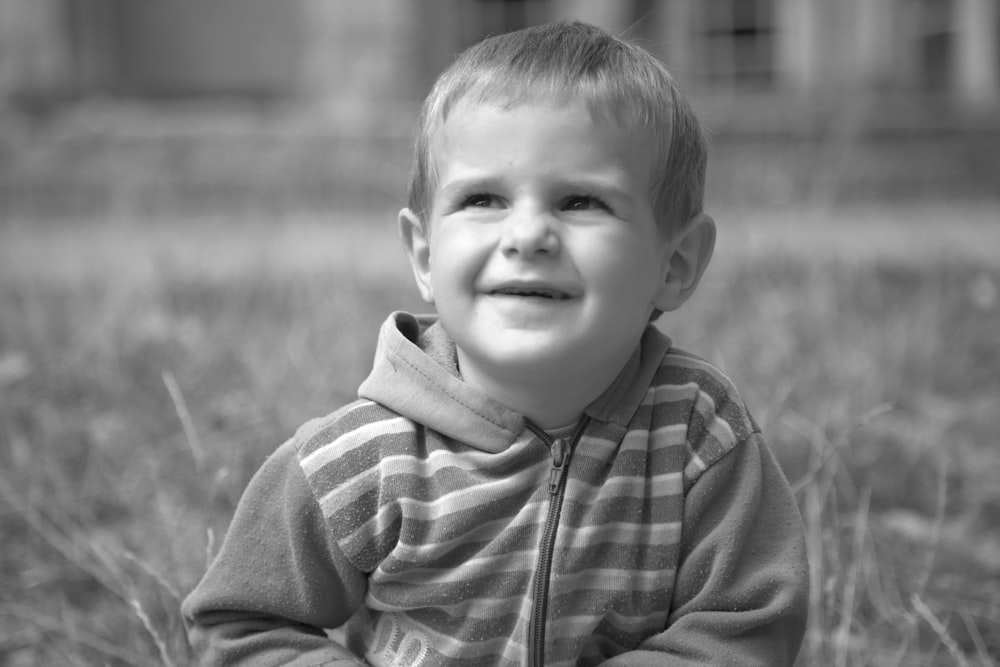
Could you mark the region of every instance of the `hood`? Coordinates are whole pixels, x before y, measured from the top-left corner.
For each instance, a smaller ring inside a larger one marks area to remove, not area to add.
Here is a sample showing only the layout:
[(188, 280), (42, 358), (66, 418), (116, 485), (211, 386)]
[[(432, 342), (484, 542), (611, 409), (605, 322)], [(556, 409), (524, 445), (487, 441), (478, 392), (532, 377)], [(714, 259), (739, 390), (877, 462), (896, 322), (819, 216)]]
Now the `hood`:
[[(416, 315), (395, 311), (381, 327), (372, 371), (358, 389), (359, 397), (379, 403), (399, 414), (451, 438), (489, 452), (498, 453), (509, 447), (526, 428), (525, 417), (463, 382), (458, 372), (455, 345), (434, 315)], [(651, 326), (646, 329), (639, 348), (610, 387), (584, 411), (591, 419), (619, 426), (623, 434), (650, 384), (662, 358), (671, 345), (670, 339)]]

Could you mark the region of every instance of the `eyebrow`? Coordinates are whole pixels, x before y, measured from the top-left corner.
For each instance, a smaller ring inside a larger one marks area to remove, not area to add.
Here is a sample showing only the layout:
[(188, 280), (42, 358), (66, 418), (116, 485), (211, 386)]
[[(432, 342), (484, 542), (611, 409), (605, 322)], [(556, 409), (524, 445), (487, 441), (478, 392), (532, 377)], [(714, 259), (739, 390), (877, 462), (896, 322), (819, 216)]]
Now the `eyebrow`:
[(561, 184), (571, 191), (577, 191), (583, 193), (591, 193), (602, 197), (613, 198), (625, 198), (629, 196), (629, 192), (617, 182), (613, 182), (603, 178), (594, 180), (575, 180), (567, 181)]
[[(592, 179), (582, 179), (556, 180), (550, 185), (554, 189), (564, 190), (571, 193), (593, 194), (605, 198), (627, 198), (630, 194), (628, 189), (622, 186), (616, 178), (596, 177)], [(466, 193), (480, 191), (491, 191), (503, 188), (503, 179), (489, 176), (470, 176), (455, 179), (442, 185), (439, 190), (440, 196), (447, 198)]]
[(472, 176), (470, 177), (459, 178), (448, 182), (442, 185), (439, 190), (440, 196), (447, 198), (466, 193), (480, 191), (486, 191), (498, 189), (501, 184), (500, 180), (496, 178), (487, 176), (481, 177)]

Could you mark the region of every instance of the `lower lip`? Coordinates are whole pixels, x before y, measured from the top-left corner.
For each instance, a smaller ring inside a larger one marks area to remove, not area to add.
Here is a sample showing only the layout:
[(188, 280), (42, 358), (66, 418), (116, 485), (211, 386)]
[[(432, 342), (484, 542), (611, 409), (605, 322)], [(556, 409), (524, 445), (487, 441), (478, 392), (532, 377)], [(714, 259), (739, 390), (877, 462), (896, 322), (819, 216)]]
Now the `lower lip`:
[(550, 315), (554, 313), (563, 311), (573, 303), (574, 299), (559, 299), (535, 296), (522, 296), (503, 294), (490, 294), (491, 301), (498, 310), (512, 315), (516, 314), (520, 316), (530, 313)]
[(572, 299), (567, 297), (562, 298), (533, 295), (526, 295), (502, 293), (490, 293), (489, 296), (496, 298), (533, 302), (548, 303), (562, 303), (570, 301)]

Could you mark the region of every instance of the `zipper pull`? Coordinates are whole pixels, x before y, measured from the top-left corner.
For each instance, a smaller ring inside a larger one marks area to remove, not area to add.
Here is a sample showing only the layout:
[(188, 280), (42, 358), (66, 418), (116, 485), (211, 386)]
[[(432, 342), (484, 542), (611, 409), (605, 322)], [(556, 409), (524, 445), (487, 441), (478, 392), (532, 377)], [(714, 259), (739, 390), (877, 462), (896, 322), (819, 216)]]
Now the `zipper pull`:
[(553, 462), (550, 470), (549, 483), (549, 491), (551, 495), (556, 495), (558, 491), (566, 470), (566, 466), (568, 459), (569, 448), (565, 438), (558, 438), (553, 441), (550, 447)]

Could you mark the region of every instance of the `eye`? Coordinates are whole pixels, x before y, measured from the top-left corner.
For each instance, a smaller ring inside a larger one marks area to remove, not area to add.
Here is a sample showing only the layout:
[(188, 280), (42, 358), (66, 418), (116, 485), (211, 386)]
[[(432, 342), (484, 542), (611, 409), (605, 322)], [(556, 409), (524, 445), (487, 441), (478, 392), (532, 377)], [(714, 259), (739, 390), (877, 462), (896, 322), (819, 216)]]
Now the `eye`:
[(461, 206), (463, 208), (490, 208), (498, 205), (499, 201), (498, 198), (493, 195), (486, 193), (477, 193), (467, 197), (462, 201)]
[(609, 210), (609, 207), (599, 198), (589, 195), (573, 195), (566, 198), (563, 205), (563, 209), (569, 211), (604, 210)]

